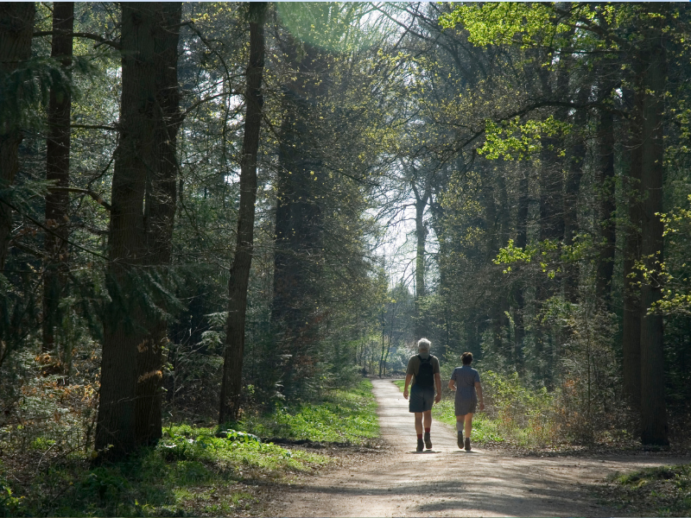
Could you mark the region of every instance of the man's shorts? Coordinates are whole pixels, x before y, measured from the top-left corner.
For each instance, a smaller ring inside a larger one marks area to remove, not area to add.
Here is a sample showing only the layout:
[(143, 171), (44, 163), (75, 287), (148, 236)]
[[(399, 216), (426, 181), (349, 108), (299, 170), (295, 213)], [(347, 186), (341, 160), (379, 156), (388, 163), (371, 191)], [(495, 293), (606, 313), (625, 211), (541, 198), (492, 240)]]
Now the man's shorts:
[(461, 416), (465, 415), (469, 413), (474, 414), (476, 411), (476, 407), (477, 401), (473, 399), (465, 399), (455, 398), (455, 416)]
[(418, 413), (431, 410), (434, 402), (434, 387), (426, 388), (421, 388), (413, 385), (410, 392), (409, 399), (409, 412), (414, 413)]

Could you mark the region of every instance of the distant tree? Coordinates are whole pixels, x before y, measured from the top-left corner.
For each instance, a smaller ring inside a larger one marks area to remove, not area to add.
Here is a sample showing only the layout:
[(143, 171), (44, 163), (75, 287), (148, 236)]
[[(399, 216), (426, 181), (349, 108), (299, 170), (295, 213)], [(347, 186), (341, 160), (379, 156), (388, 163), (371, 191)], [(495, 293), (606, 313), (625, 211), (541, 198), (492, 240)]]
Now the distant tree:
[(264, 31), (264, 20), (268, 4), (261, 2), (249, 4), (248, 13), (250, 32), (250, 42), (249, 61), (246, 73), (246, 109), (241, 161), (240, 186), (240, 205), (238, 219), (237, 242), (228, 286), (229, 294), (227, 333), (223, 372), (223, 379), (220, 398), (221, 402), (219, 420), (220, 424), (237, 419), (242, 391), (242, 370), (246, 327), (247, 296), (254, 243), (255, 208), (257, 189), (257, 154), (259, 145), (263, 103), (262, 80), (265, 54)]
[[(59, 303), (65, 291), (68, 258), (69, 214), (70, 142), (71, 140), (70, 121), (72, 98), (71, 91), (62, 84), (56, 83), (51, 86), (48, 114), (48, 134), (46, 154), (46, 180), (54, 182), (54, 188), (46, 195), (45, 210), (45, 225), (52, 230), (45, 235), (44, 246), (46, 257), (43, 292), (43, 351), (52, 351), (55, 347), (55, 328), (59, 323)], [(53, 29), (51, 57), (60, 61), (66, 71), (72, 62), (74, 15), (74, 2), (55, 2), (53, 10)]]

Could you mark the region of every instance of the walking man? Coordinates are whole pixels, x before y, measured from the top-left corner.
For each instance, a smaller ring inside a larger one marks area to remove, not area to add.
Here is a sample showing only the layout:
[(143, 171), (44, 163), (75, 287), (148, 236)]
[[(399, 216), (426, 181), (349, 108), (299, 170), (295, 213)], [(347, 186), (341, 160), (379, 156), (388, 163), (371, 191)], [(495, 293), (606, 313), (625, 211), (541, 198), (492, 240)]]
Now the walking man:
[[(479, 395), (480, 406), (480, 410), (484, 410), (484, 403), (480, 377), (478, 371), (470, 367), (474, 356), (469, 352), (462, 353), (462, 367), (457, 367), (453, 372), (448, 386), (450, 390), (456, 390), (455, 401), (455, 409), (457, 433), (458, 437), (457, 442), (459, 449), (464, 447), (467, 452), (471, 451), (470, 438), (472, 427), (472, 417), (476, 410), (477, 403)], [(465, 425), (465, 445), (463, 434), (464, 423)]]
[[(441, 384), (439, 360), (434, 356), (430, 355), (431, 342), (425, 338), (418, 340), (418, 355), (411, 357), (408, 363), (403, 396), (407, 400), (409, 396), (409, 386), (412, 380), (409, 403), (409, 411), (415, 414), (415, 427), (417, 435), (417, 451), (422, 452), (425, 445), (428, 450), (432, 448), (430, 430), (432, 421), (431, 410), (434, 403), (441, 401)], [(423, 445), (423, 416), (424, 417), (424, 447)]]

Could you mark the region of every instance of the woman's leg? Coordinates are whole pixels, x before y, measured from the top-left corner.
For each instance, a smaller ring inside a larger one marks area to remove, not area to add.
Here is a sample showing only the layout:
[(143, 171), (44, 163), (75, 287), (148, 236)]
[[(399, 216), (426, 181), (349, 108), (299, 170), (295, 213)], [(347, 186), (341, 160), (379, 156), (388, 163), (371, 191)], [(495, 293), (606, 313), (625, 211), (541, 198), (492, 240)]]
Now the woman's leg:
[(464, 446), (463, 439), (463, 435), (464, 415), (456, 415), (457, 442), (458, 447), (462, 449)]
[(465, 422), (465, 437), (469, 439), (471, 434), (472, 428), (472, 421), (473, 413), (469, 413), (464, 416), (456, 416), (458, 420), (458, 417), (463, 417)]

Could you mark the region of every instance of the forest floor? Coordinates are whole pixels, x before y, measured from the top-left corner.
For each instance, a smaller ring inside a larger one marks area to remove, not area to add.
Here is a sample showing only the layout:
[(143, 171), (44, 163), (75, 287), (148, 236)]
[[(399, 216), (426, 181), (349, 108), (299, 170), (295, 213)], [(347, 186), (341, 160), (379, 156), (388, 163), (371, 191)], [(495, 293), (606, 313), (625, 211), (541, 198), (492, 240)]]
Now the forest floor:
[(630, 514), (636, 512), (601, 490), (618, 474), (663, 465), (685, 464), (691, 462), (690, 456), (657, 454), (649, 452), (587, 455), (517, 455), (508, 450), (477, 447), (467, 454), (456, 446), (456, 431), (435, 420), (432, 430), (433, 450), (419, 454), (414, 451), (415, 441), (412, 416), (408, 413), (407, 402), (391, 380), (372, 380), (374, 394), (377, 400), (383, 447), (373, 453), (343, 452), (334, 466), (315, 475), (301, 475), (285, 483), (269, 484), (260, 489), (256, 495), (261, 503), (252, 511), (267, 515), (298, 516), (606, 516)]

